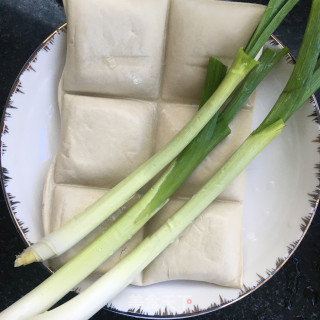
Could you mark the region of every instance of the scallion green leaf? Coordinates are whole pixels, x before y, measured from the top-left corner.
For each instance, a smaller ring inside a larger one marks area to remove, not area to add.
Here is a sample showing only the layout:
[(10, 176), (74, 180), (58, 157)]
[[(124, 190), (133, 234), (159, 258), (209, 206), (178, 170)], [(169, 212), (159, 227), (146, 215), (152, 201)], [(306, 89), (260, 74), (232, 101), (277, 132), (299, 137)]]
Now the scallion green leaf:
[(298, 2), (300, 0), (289, 0), (285, 1), (281, 0), (271, 0), (268, 5), (262, 19), (250, 41), (245, 49), (245, 51), (250, 57), (254, 58), (258, 53), (260, 49), (280, 24), (287, 15)]

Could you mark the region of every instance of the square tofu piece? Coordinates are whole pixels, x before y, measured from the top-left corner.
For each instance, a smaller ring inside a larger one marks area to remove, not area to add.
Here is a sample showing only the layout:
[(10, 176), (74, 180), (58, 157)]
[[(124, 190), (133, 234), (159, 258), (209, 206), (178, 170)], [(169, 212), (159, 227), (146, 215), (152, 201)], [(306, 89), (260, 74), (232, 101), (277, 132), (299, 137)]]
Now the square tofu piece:
[(66, 66), (64, 72), (63, 89), (70, 92), (92, 93), (110, 96), (130, 97), (148, 99), (153, 99), (158, 97), (161, 80), (161, 75), (168, 7), (168, 0), (90, 0), (67, 0), (68, 29)]
[[(52, 232), (57, 229), (82, 211), (105, 194), (109, 190), (74, 186), (67, 186), (59, 185), (54, 188), (51, 201), (53, 205), (49, 208), (51, 212), (44, 211), (51, 219)], [(110, 217), (79, 243), (62, 255), (50, 261), (50, 266), (55, 270), (56, 270), (67, 262), (105, 230), (124, 212), (120, 209)], [(121, 247), (105, 262), (97, 270), (97, 272), (106, 272), (137, 246), (143, 239), (143, 230), (140, 230), (125, 244)], [(138, 200), (139, 196), (135, 196), (126, 204), (126, 208), (129, 207)]]
[[(242, 108), (230, 125), (231, 130), (231, 134), (223, 141), (209, 154), (175, 193), (176, 196), (185, 197), (190, 197), (202, 187), (208, 180), (224, 163), (242, 143), (249, 134), (251, 130), (252, 115), (253, 110), (250, 98), (245, 107)], [(177, 134), (180, 129), (190, 120), (197, 111), (197, 107), (191, 105), (171, 104), (168, 103), (159, 105), (158, 116), (158, 126), (156, 138), (156, 150), (158, 150)], [(243, 172), (228, 186), (226, 190), (219, 195), (218, 199), (242, 201), (244, 197), (245, 185), (245, 172)]]
[(202, 0), (172, 0), (170, 11), (167, 46), (166, 51), (166, 60), (164, 74), (164, 80), (162, 96), (167, 101), (177, 101), (189, 103), (199, 103), (204, 83), (209, 56), (214, 56), (229, 66), (241, 46), (245, 46), (263, 14), (265, 7), (257, 5), (244, 3), (235, 3), (224, 1)]
[(65, 183), (110, 188), (122, 180), (152, 155), (154, 142), (153, 136), (156, 118), (156, 104), (149, 102), (80, 96), (65, 94), (63, 101), (64, 105), (61, 117), (62, 123), (60, 149), (56, 158), (55, 183)]
[[(242, 216), (243, 206), (241, 202), (215, 201), (163, 252), (144, 270), (143, 277), (143, 285), (148, 285), (154, 283), (171, 280), (192, 280), (209, 282), (224, 286), (236, 287), (237, 288), (241, 287), (242, 281)], [(184, 200), (172, 199), (161, 211), (150, 220), (145, 231), (150, 234), (163, 224), (175, 211), (183, 205)], [(196, 261), (196, 263), (187, 263), (192, 261)], [(137, 281), (135, 284), (140, 285)]]

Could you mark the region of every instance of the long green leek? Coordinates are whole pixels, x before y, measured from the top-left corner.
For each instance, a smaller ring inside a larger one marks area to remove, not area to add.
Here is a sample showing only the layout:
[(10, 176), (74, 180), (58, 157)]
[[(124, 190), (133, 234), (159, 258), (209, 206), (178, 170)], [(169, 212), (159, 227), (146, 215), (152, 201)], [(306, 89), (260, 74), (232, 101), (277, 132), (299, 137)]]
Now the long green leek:
[[(236, 113), (263, 78), (288, 50), (286, 48), (277, 52), (267, 49), (260, 58), (260, 64), (245, 80), (218, 118), (224, 115), (224, 119), (218, 121), (216, 130), (214, 131), (216, 116), (209, 122), (201, 132), (184, 150), (149, 191), (127, 212), (120, 217), (114, 224), (72, 259), (63, 266), (34, 290), (18, 301), (16, 305), (9, 307), (18, 312), (22, 312), (24, 316), (30, 312), (34, 314), (45, 311), (60, 299), (70, 290), (85, 278), (127, 241), (165, 204), (167, 200), (197, 165), (212, 149), (216, 145), (228, 135), (230, 131), (225, 124), (231, 122)], [(207, 79), (201, 104), (205, 104), (205, 100), (212, 93), (221, 81), (227, 69), (217, 60), (211, 57), (208, 67)], [(38, 302), (39, 297), (44, 300), (45, 304)]]
[(254, 45), (257, 41), (260, 35), (271, 22), (287, 0), (270, 0), (266, 9), (265, 13), (262, 18), (255, 32), (250, 39), (245, 49), (250, 50)]
[(273, 32), (280, 24), (282, 21), (298, 2), (300, 0), (270, 0), (266, 9), (266, 11), (261, 21), (254, 34), (245, 48), (245, 52), (247, 52), (250, 57), (255, 57), (259, 51), (261, 47), (267, 40)]
[[(320, 0), (314, 0), (312, 7), (306, 34), (307, 39), (303, 43), (297, 63), (294, 68), (292, 75), (299, 73), (304, 74), (303, 79), (296, 79), (292, 76), (289, 80), (283, 92), (269, 114), (256, 130), (254, 130), (242, 145), (199, 191), (163, 225), (155, 232), (144, 240), (139, 246), (107, 273), (86, 290), (72, 300), (53, 310), (34, 317), (33, 320), (48, 320), (60, 318), (66, 319), (66, 315), (72, 314), (72, 319), (76, 320), (87, 319), (134, 280), (135, 275), (140, 272), (160, 253), (203, 211), (251, 161), (265, 146), (281, 133), (284, 123), (305, 101), (306, 95), (299, 96), (295, 93), (301, 93), (303, 89), (309, 92), (311, 87), (318, 89), (320, 85), (320, 74), (316, 60), (319, 54), (320, 48), (317, 44), (320, 39), (320, 32), (313, 33), (309, 30), (315, 30), (319, 24), (320, 14)], [(309, 59), (304, 71), (300, 72), (303, 59), (301, 57), (308, 43), (316, 43), (313, 51), (308, 53)], [(294, 88), (289, 96), (287, 91), (289, 87)], [(310, 81), (316, 81), (317, 87), (313, 86)], [(296, 104), (294, 108), (288, 108), (292, 103)], [(284, 95), (288, 99), (282, 99)], [(270, 124), (270, 119), (274, 120)]]
[[(253, 35), (257, 40), (259, 44), (251, 48), (246, 49), (247, 56), (240, 50), (226, 77), (219, 88), (191, 121), (171, 142), (99, 200), (90, 206), (76, 218), (67, 223), (58, 230), (50, 234), (35, 244), (25, 250), (17, 259), (15, 265), (18, 266), (38, 261), (43, 261), (53, 257), (58, 256), (69, 249), (83, 238), (120, 207), (137, 191), (179, 154), (213, 116), (220, 107), (235, 88), (255, 65), (253, 60), (248, 59), (248, 55), (253, 58), (287, 13), (290, 11), (297, 0), (289, 0), (283, 6), (283, 0), (271, 0), (261, 22)], [(219, 130), (215, 130), (219, 135), (220, 130), (226, 133), (222, 120), (218, 124)], [(220, 136), (225, 136), (222, 132)]]

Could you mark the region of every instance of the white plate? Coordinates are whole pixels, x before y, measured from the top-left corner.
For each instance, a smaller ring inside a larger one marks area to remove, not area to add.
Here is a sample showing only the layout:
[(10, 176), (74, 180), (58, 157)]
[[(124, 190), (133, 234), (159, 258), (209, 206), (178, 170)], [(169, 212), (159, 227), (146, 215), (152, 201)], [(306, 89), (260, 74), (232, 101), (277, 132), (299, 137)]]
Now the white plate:
[[(144, 287), (129, 287), (106, 306), (112, 310), (129, 314), (150, 317), (172, 315), (178, 317), (183, 317), (212, 311), (227, 305), (245, 296), (268, 280), (285, 262), (298, 245), (309, 226), (318, 203), (319, 146), (318, 107), (314, 100), (305, 104), (288, 122), (283, 134), (264, 150), (248, 167), (243, 231), (244, 253), (244, 285), (242, 290), (221, 287), (205, 283), (186, 281), (175, 281)], [(22, 70), (12, 90), (4, 112), (1, 139), (1, 160), (4, 188), (10, 211), (23, 237), (28, 244), (35, 242), (43, 235), (41, 217), (42, 190), (49, 165), (57, 149), (59, 138), (59, 117), (57, 101), (57, 87), (65, 59), (66, 37), (63, 26), (47, 39), (38, 49)], [(257, 90), (256, 108), (253, 127), (256, 127), (272, 106), (284, 85), (292, 69), (292, 61), (287, 56), (263, 82)]]

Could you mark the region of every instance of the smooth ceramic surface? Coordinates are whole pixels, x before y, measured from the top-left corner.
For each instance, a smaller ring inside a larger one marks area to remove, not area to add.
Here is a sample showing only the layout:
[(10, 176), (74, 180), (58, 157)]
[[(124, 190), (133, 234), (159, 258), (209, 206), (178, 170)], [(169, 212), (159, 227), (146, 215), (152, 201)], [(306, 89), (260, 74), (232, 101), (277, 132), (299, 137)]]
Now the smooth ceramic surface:
[[(243, 290), (220, 287), (205, 283), (186, 281), (175, 281), (144, 287), (130, 286), (107, 305), (110, 309), (128, 314), (154, 317), (171, 315), (178, 317), (183, 317), (211, 311), (227, 305), (248, 294), (267, 280), (278, 270), (300, 242), (310, 223), (318, 203), (318, 176), (319, 171), (318, 108), (314, 101), (305, 104), (288, 122), (283, 134), (264, 150), (248, 167), (243, 232), (244, 261)], [(57, 89), (64, 63), (66, 34), (62, 28), (46, 40), (32, 58), (27, 63), (14, 86), (5, 109), (1, 139), (1, 161), (4, 189), (13, 218), (26, 242), (33, 243), (43, 236), (41, 219), (42, 191), (48, 168), (58, 146), (59, 138), (59, 115), (57, 101)], [(292, 69), (292, 61), (286, 57), (258, 88), (253, 128), (266, 114), (281, 91)], [(87, 286), (88, 281), (81, 286)]]

